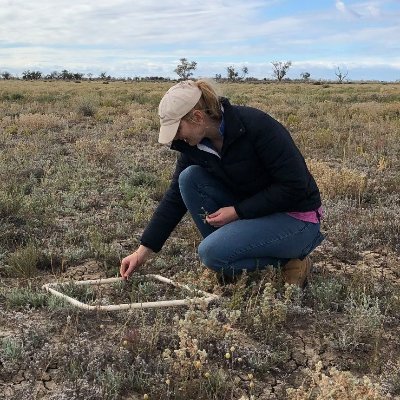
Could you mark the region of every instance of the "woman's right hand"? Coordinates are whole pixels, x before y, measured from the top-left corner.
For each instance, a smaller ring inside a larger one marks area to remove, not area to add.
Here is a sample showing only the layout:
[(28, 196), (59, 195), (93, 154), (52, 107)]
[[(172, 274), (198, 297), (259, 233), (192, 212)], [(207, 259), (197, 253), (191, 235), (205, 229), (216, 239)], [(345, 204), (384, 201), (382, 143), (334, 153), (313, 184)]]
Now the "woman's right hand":
[(123, 279), (128, 279), (131, 274), (140, 266), (144, 264), (145, 262), (150, 256), (153, 253), (152, 250), (142, 245), (135, 251), (135, 252), (126, 257), (121, 261), (120, 272)]

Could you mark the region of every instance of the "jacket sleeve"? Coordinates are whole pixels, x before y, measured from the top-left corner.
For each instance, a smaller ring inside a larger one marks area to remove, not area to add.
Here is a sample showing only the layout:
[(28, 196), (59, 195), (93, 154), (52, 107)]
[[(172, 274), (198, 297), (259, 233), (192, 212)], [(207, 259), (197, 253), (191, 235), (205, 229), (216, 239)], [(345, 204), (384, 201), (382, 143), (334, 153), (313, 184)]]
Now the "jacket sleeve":
[(145, 229), (141, 237), (141, 244), (151, 249), (155, 252), (159, 252), (170, 235), (186, 213), (187, 209), (181, 197), (178, 181), (180, 173), (191, 164), (186, 155), (180, 154), (176, 164), (175, 170), (169, 187), (157, 207)]
[(303, 157), (293, 141), (288, 131), (277, 121), (266, 115), (267, 120), (259, 121), (259, 125), (263, 129), (258, 129), (252, 137), (257, 155), (261, 164), (271, 179), (270, 183), (266, 184), (264, 188), (252, 196), (241, 201), (235, 205), (236, 212), (240, 218), (245, 219), (255, 218), (278, 212), (301, 211), (296, 209), (296, 206), (308, 196), (311, 177)]

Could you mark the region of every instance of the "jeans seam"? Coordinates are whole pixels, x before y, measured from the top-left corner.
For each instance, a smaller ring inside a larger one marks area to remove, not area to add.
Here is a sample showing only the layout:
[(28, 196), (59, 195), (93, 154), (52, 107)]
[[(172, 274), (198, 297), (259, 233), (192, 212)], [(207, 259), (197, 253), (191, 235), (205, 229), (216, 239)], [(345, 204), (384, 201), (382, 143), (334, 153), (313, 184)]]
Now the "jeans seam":
[(282, 237), (260, 243), (256, 245), (251, 245), (240, 251), (235, 252), (230, 256), (225, 264), (228, 265), (230, 264), (232, 260), (236, 258), (240, 255), (245, 253), (251, 249), (255, 249), (267, 245), (265, 244), (270, 244), (287, 238), (298, 234), (309, 228), (309, 225), (305, 223), (303, 227), (295, 232)]

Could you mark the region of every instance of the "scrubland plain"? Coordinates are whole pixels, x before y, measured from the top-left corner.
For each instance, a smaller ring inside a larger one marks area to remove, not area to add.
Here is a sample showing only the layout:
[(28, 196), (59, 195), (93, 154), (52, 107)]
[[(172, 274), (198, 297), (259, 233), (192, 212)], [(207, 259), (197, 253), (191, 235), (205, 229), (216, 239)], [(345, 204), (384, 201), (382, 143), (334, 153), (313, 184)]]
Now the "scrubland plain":
[[(0, 399), (290, 399), (335, 399), (346, 400), (400, 398), (400, 190), (400, 84), (223, 83), (217, 88), (234, 103), (262, 108), (289, 128), (321, 189), (325, 212), (322, 228), (327, 240), (313, 253), (315, 268), (312, 280), (304, 291), (280, 284), (279, 271), (265, 270), (243, 277), (239, 283), (222, 288), (197, 260), (196, 249), (201, 238), (187, 215), (162, 250), (138, 273), (156, 273), (222, 296), (219, 300), (204, 306), (106, 313), (81, 311), (42, 291), (43, 283), (117, 276), (121, 259), (137, 247), (141, 233), (167, 186), (177, 155), (167, 147), (157, 144), (157, 104), (171, 83), (135, 82), (44, 82), (0, 81)], [(79, 289), (67, 284), (64, 291), (86, 302), (101, 304), (122, 299), (147, 301), (168, 297), (168, 293), (138, 276), (125, 285), (118, 285), (104, 293), (95, 288)]]

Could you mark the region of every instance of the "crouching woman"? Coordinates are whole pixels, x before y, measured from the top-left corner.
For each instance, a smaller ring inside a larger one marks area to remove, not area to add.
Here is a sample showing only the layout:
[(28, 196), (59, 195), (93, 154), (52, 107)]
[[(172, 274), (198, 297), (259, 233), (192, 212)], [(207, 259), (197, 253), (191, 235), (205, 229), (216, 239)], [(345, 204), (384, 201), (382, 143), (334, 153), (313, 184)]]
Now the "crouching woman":
[(169, 89), (162, 99), (159, 106), (160, 127), (159, 143), (170, 144), (171, 149), (179, 152), (175, 170), (169, 187), (141, 236), (141, 243), (137, 250), (122, 260), (120, 270), (122, 277), (127, 278), (155, 252), (159, 252), (165, 242), (186, 212), (190, 213), (203, 238), (197, 251), (203, 264), (217, 273), (221, 281), (232, 282), (244, 270), (251, 271), (264, 268), (269, 265), (282, 267), (285, 282), (304, 286), (311, 269), (310, 252), (324, 240), (320, 232), (321, 204), (320, 194), (316, 183), (308, 168), (302, 155), (285, 127), (266, 113), (255, 108), (233, 105), (225, 98), (219, 97), (207, 81), (188, 81), (178, 83)]

